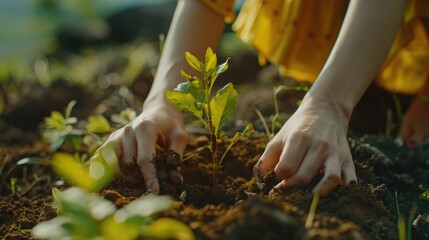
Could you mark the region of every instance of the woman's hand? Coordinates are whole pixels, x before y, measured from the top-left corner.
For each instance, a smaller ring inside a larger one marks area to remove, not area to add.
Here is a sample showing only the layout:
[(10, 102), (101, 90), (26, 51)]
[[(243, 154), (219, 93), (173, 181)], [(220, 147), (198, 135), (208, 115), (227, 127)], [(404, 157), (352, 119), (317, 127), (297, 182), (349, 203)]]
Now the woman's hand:
[(313, 191), (326, 196), (340, 184), (347, 184), (356, 180), (355, 170), (347, 139), (348, 117), (345, 116), (339, 108), (332, 104), (321, 101), (317, 101), (308, 96), (303, 101), (296, 113), (286, 122), (274, 138), (269, 142), (265, 151), (254, 168), (255, 176), (260, 179), (271, 170), (273, 170), (279, 182), (275, 188), (284, 188), (290, 186), (299, 186), (309, 184), (318, 173), (323, 170), (324, 176), (315, 187)]
[(412, 104), (406, 113), (403, 119), (400, 130), (399, 135), (404, 141), (408, 147), (414, 147), (418, 144), (424, 142), (429, 141), (429, 101), (423, 100), (423, 94), (417, 96), (414, 100)]
[[(162, 100), (150, 103), (146, 102), (142, 112), (138, 117), (127, 125), (111, 134), (104, 145), (112, 146), (116, 151), (116, 155), (121, 156), (119, 167), (123, 166), (132, 171), (137, 171), (139, 170), (132, 167), (138, 167), (142, 174), (146, 189), (150, 189), (155, 194), (159, 194), (159, 183), (157, 177), (155, 158), (157, 144), (166, 149), (170, 149), (182, 156), (186, 146), (188, 137), (184, 129), (182, 113), (166, 102)], [(183, 180), (177, 171), (170, 172), (170, 178), (175, 182)], [(136, 174), (121, 172), (128, 177)]]

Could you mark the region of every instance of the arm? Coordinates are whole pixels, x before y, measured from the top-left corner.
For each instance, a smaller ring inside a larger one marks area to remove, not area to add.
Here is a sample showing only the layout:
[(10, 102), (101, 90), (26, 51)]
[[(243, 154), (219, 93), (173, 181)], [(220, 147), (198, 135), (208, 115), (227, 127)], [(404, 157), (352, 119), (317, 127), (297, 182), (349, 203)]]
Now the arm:
[(347, 141), (347, 133), (348, 123), (353, 109), (379, 69), (388, 53), (391, 44), (399, 27), (405, 5), (404, 0), (351, 0), (346, 16), (336, 43), (324, 67), (313, 86), (304, 98), (299, 108), (287, 122), (269, 144), (254, 169), (256, 176), (264, 176), (269, 170), (273, 169), (280, 183), (274, 188), (280, 188), (308, 184), (323, 168), (324, 176), (312, 191), (325, 195), (330, 192), (341, 183), (347, 184), (356, 180), (356, 176), (353, 161)]
[[(223, 17), (214, 13), (203, 4), (198, 1), (186, 1), (182, 0), (178, 2), (155, 78), (149, 94), (144, 103), (142, 113), (133, 121), (126, 126), (112, 133), (105, 145), (113, 146), (117, 155), (121, 155), (120, 166), (124, 165), (126, 169), (134, 169), (133, 165), (137, 164), (142, 174), (146, 188), (156, 194), (159, 194), (159, 184), (157, 178), (157, 172), (154, 160), (157, 143), (167, 149), (171, 149), (182, 155), (187, 143), (187, 136), (183, 124), (182, 113), (169, 104), (165, 97), (164, 91), (176, 87), (182, 80), (180, 73), (181, 69), (191, 72), (186, 63), (184, 53), (190, 51), (199, 57), (203, 55), (207, 46), (215, 47), (218, 42), (223, 31), (224, 25)], [(173, 182), (181, 182), (182, 178), (177, 171), (170, 172), (170, 177)]]

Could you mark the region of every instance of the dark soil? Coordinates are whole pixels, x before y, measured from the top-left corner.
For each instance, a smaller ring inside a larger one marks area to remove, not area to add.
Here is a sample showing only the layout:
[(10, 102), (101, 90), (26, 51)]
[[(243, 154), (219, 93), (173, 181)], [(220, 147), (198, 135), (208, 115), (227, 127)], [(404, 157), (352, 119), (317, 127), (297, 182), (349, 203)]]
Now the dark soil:
[[(196, 132), (187, 147), (183, 163), (175, 152), (159, 150), (156, 159), (161, 190), (161, 194), (167, 194), (176, 199), (175, 210), (165, 213), (184, 222), (194, 231), (197, 239), (258, 240), (294, 239), (398, 239), (398, 214), (406, 219), (410, 219), (412, 235), (414, 240), (429, 239), (429, 202), (419, 198), (421, 190), (417, 187), (421, 184), (429, 188), (429, 144), (420, 145), (411, 149), (403, 146), (391, 139), (385, 139), (375, 136), (351, 137), (349, 141), (357, 170), (358, 182), (349, 186), (340, 186), (330, 195), (319, 200), (314, 221), (309, 229), (304, 227), (313, 197), (312, 190), (314, 183), (306, 187), (292, 188), (282, 191), (270, 191), (275, 182), (272, 176), (265, 176), (265, 187), (261, 190), (253, 177), (253, 167), (263, 152), (267, 142), (263, 129), (253, 110), (257, 107), (266, 116), (272, 113), (272, 85), (268, 88), (253, 90), (239, 100), (238, 118), (254, 122), (255, 127), (260, 133), (238, 142), (227, 155), (221, 170), (219, 184), (214, 187), (210, 151), (205, 147), (209, 138)], [(32, 131), (31, 135), (13, 125), (15, 117), (22, 118), (14, 109), (7, 109), (6, 114), (7, 118), (0, 119), (0, 147), (0, 160), (0, 239), (31, 239), (29, 232), (37, 223), (57, 216), (51, 193), (52, 187), (65, 188), (64, 184), (51, 170), (49, 166), (39, 165), (16, 165), (17, 161), (28, 156), (49, 157), (48, 145), (39, 142), (40, 137)], [(141, 178), (134, 165), (119, 166), (128, 178), (118, 178), (99, 193), (120, 208), (147, 193), (142, 181), (129, 181)], [(103, 101), (98, 108), (115, 113), (127, 106), (133, 106), (118, 96), (117, 91), (112, 91), (109, 99)], [(302, 97), (303, 93), (286, 92), (279, 98), (287, 98), (289, 102), (282, 104), (282, 111), (291, 112), (296, 108), (296, 101)], [(239, 129), (243, 127), (242, 121), (236, 121), (226, 125), (230, 128)], [(51, 98), (45, 97), (43, 103), (48, 106)], [(92, 102), (98, 103), (105, 97), (97, 97)], [(87, 106), (81, 106), (80, 112), (87, 112)], [(176, 174), (176, 170), (180, 170), (184, 181)], [(17, 143), (21, 146), (9, 147)], [(27, 103), (34, 101), (22, 99)], [(43, 108), (44, 113), (51, 111)], [(226, 149), (223, 144), (220, 150)], [(365, 130), (367, 125), (361, 124)]]
[[(168, 214), (188, 224), (195, 233), (198, 239), (313, 239), (398, 239), (397, 216), (395, 193), (399, 204), (400, 214), (407, 217), (412, 213), (415, 220), (413, 226), (413, 239), (427, 239), (429, 222), (428, 216), (429, 203), (420, 199), (418, 185), (429, 179), (428, 146), (423, 145), (413, 149), (401, 147), (391, 141), (369, 136), (351, 142), (354, 157), (357, 169), (358, 183), (347, 186), (340, 186), (329, 196), (319, 200), (316, 216), (311, 228), (305, 229), (304, 225), (313, 196), (311, 192), (312, 186), (301, 188), (290, 188), (284, 191), (272, 191), (267, 194), (259, 189), (252, 175), (252, 168), (264, 150), (266, 139), (261, 133), (255, 135), (236, 144), (225, 161), (221, 174), (221, 183), (213, 188), (208, 149), (197, 151), (198, 147), (205, 144), (205, 138), (190, 142), (187, 151), (192, 157), (180, 164), (178, 157), (174, 152), (160, 152), (157, 157), (158, 169), (162, 194), (168, 194), (177, 199), (176, 210)], [(56, 178), (47, 166), (19, 166), (4, 179), (0, 201), (0, 235), (5, 239), (30, 239), (28, 231), (39, 222), (55, 217), (56, 213), (52, 205), (51, 188), (57, 185)], [(120, 207), (145, 194), (144, 183), (134, 183), (119, 178), (99, 193)], [(29, 155), (46, 155), (47, 146), (43, 144), (35, 144), (28, 147), (2, 149), (1, 154), (6, 170), (19, 159)], [(171, 178), (168, 173), (178, 168), (182, 171), (184, 184), (178, 184), (177, 179)], [(15, 194), (11, 193), (9, 182), (11, 177), (17, 178)]]

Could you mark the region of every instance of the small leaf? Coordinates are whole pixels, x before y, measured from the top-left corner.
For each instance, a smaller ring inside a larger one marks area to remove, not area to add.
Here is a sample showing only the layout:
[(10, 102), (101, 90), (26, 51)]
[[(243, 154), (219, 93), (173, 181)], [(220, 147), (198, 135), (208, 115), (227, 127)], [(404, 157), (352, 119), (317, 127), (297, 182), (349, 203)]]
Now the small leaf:
[(192, 76), (188, 74), (183, 70), (181, 70), (181, 75), (185, 80), (190, 81), (192, 80)]
[(114, 114), (111, 116), (111, 120), (116, 123), (118, 123), (121, 127), (124, 126), (129, 123), (135, 119), (137, 115), (135, 111), (130, 108), (126, 108), (126, 109), (120, 112), (120, 114)]
[(66, 127), (66, 125), (64, 123), (64, 117), (61, 113), (57, 111), (53, 111), (52, 113), (51, 111), (51, 116), (45, 118), (45, 124), (46, 124), (48, 128), (56, 129), (60, 130), (64, 130)]
[(181, 222), (177, 220), (170, 218), (161, 218), (154, 221), (150, 224), (148, 229), (146, 231), (150, 234), (148, 235), (157, 239), (166, 239), (187, 240), (194, 240), (195, 237), (192, 231), (188, 226)]
[(209, 46), (206, 50), (205, 55), (205, 66), (209, 65), (208, 64), (211, 60), (214, 55), (215, 55), (213, 51)]
[(229, 57), (224, 63), (218, 66), (217, 66), (216, 70), (216, 74), (218, 75), (224, 72), (228, 69), (229, 65), (228, 66)]
[(210, 74), (216, 70), (217, 60), (217, 56), (215, 55), (214, 54), (206, 65), (205, 68), (207, 69), (205, 69), (208, 75), (212, 75), (213, 74)]
[(219, 165), (222, 165), (222, 163), (227, 154), (235, 143), (239, 141), (242, 137), (246, 136), (250, 136), (251, 134), (256, 132), (253, 127), (252, 123), (249, 123), (241, 133), (239, 132), (236, 133), (228, 146), (224, 152), (220, 160), (219, 161)]
[(65, 113), (65, 118), (69, 118), (71, 117), (71, 113), (73, 108), (76, 104), (78, 102), (75, 100), (73, 100), (69, 102), (66, 108)]
[(212, 122), (216, 133), (218, 133), (221, 127), (234, 113), (236, 107), (236, 103), (237, 93), (232, 84), (233, 83), (229, 83), (218, 91), (216, 95), (210, 102), (211, 111), (212, 115)]
[(130, 218), (134, 216), (147, 217), (152, 215), (166, 210), (172, 207), (171, 198), (167, 196), (163, 196), (147, 195), (136, 200), (130, 203), (123, 208), (119, 210), (115, 213), (115, 216), (121, 216), (118, 218), (126, 218), (124, 219)]
[(196, 70), (202, 73), (204, 73), (204, 68), (203, 70), (201, 62), (195, 57), (195, 56), (188, 52), (186, 52), (185, 55), (185, 57), (189, 65)]
[(96, 115), (98, 116), (90, 116), (88, 120), (88, 124), (87, 124), (86, 128), (89, 132), (98, 133), (110, 133), (111, 129), (110, 125), (108, 121), (105, 117), (101, 115)]
[(62, 239), (67, 239), (67, 237), (71, 235), (66, 230), (65, 225), (69, 223), (70, 220), (66, 218), (62, 217), (56, 217), (56, 218), (46, 221), (39, 223), (33, 228), (31, 233), (32, 237), (36, 238), (37, 239), (47, 239), (51, 240)]
[(70, 154), (66, 153), (53, 153), (53, 167), (56, 173), (61, 176), (67, 181), (88, 191), (93, 191), (96, 187), (96, 180), (90, 177), (88, 169)]
[(50, 161), (46, 159), (38, 157), (25, 157), (27, 158), (23, 158), (16, 162), (16, 166), (32, 164), (46, 165), (50, 165)]
[(58, 188), (54, 187), (53, 187), (51, 191), (52, 191), (52, 194), (54, 198), (57, 202), (59, 201), (61, 192)]
[(117, 222), (113, 216), (104, 220), (101, 224), (100, 229), (102, 233), (103, 236), (108, 240), (115, 240), (119, 239), (124, 240), (132, 240), (137, 239), (137, 238), (139, 234), (139, 226), (137, 225), (128, 224), (127, 222)]
[(189, 93), (183, 93), (178, 91), (174, 91), (166, 90), (165, 92), (167, 100), (174, 106), (179, 109), (183, 111), (185, 111), (193, 113), (198, 119), (202, 120), (202, 110), (201, 106), (198, 105), (196, 99)]

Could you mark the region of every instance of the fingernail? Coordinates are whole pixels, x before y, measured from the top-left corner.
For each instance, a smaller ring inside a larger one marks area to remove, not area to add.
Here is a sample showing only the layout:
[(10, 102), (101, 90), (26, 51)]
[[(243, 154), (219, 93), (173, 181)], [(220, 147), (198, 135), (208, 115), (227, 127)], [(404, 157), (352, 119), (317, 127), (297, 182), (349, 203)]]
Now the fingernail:
[(349, 182), (349, 185), (353, 185), (357, 184), (357, 181), (355, 180), (353, 180)]

